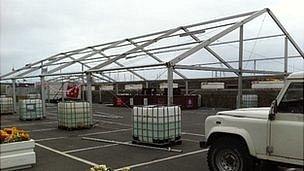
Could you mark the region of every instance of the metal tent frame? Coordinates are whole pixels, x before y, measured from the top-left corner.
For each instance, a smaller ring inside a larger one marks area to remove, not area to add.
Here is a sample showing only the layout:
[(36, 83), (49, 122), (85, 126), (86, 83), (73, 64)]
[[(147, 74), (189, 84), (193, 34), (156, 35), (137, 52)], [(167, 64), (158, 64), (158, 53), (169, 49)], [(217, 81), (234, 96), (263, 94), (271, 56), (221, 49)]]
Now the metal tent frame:
[[(60, 53), (30, 64), (0, 76), (0, 80), (12, 80), (14, 109), (16, 112), (16, 96), (15, 89), (16, 79), (33, 78), (40, 77), (42, 89), (41, 90), (44, 113), (45, 111), (45, 105), (44, 86), (46, 77), (77, 75), (81, 78), (86, 77), (87, 89), (87, 99), (92, 106), (92, 95), (91, 88), (93, 76), (106, 82), (117, 83), (118, 81), (105, 74), (107, 72), (118, 71), (129, 72), (141, 80), (147, 83), (149, 80), (134, 70), (141, 68), (143, 69), (160, 68), (167, 68), (168, 96), (168, 105), (173, 105), (173, 77), (174, 73), (185, 80), (186, 90), (188, 94), (188, 78), (177, 70), (195, 70), (212, 71), (231, 72), (238, 76), (238, 85), (237, 108), (241, 107), (242, 87), (242, 78), (244, 73), (267, 74), (280, 74), (286, 77), (288, 74), (288, 58), (304, 58), (304, 54), (302, 50), (271, 11), (267, 8), (260, 10), (216, 19), (195, 24), (177, 27), (172, 29), (166, 30), (144, 35), (107, 43), (97, 45)], [(244, 41), (249, 41), (273, 38), (277, 37), (285, 37), (284, 42), (284, 57), (275, 57), (264, 59), (253, 59), (243, 60), (244, 46)], [(263, 14), (268, 14), (276, 24), (282, 32), (282, 34), (273, 35), (244, 39), (244, 31), (243, 26)], [(252, 61), (256, 64), (257, 61), (270, 60), (276, 59), (284, 59), (284, 71), (256, 70), (256, 66), (253, 70), (244, 69), (243, 64), (244, 61)], [(210, 47), (218, 45), (228, 44), (231, 43), (238, 43), (238, 60), (232, 61), (226, 61), (216, 52)], [(213, 63), (187, 65), (179, 63), (203, 48), (214, 57), (219, 62)], [(150, 64), (131, 66), (127, 66), (119, 61), (123, 60), (136, 58), (146, 56), (157, 62)], [(192, 40), (185, 43), (174, 44), (173, 42), (167, 46), (155, 46), (158, 42), (174, 38), (177, 39), (186, 37)], [(239, 36), (237, 40), (222, 42), (219, 43), (215, 41), (238, 29), (239, 29)], [(223, 30), (213, 35), (205, 40), (201, 40), (197, 35), (202, 34), (209, 30), (217, 29), (222, 27)], [(166, 61), (157, 56), (160, 54), (168, 54), (174, 52), (182, 52), (170, 60)], [(300, 56), (288, 56), (288, 42), (294, 47)], [(76, 64), (81, 64), (81, 69), (74, 72), (61, 72), (65, 69)], [(105, 52), (111, 51), (113, 49), (119, 52), (107, 55)], [(207, 65), (220, 64), (226, 67), (212, 67)], [(233, 68), (232, 63), (238, 63), (238, 68)], [(41, 73), (35, 75), (40, 69)], [(113, 64), (117, 65), (117, 67), (110, 66)]]

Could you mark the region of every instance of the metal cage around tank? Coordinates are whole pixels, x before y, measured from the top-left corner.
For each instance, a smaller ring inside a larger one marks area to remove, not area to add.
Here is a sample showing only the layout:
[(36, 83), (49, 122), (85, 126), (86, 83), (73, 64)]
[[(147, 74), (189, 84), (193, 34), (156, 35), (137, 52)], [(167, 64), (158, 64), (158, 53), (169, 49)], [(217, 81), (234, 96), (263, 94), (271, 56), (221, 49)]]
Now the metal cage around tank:
[(167, 145), (171, 143), (174, 143), (181, 140), (181, 121), (182, 123), (181, 108), (178, 106), (158, 106), (153, 105), (149, 106), (137, 106), (133, 108), (133, 116), (132, 118), (133, 122), (132, 127), (133, 125), (133, 141), (137, 142), (158, 145)]
[(9, 97), (0, 97), (0, 111), (1, 115), (4, 114), (9, 114), (14, 113), (13, 108), (13, 98)]
[(74, 129), (78, 129), (89, 128), (93, 125), (93, 121), (91, 113), (92, 110), (90, 104), (86, 102), (67, 101), (58, 103), (57, 117), (58, 121), (58, 128), (67, 129), (71, 130)]
[(30, 99), (32, 98), (28, 99), (19, 100), (18, 105), (18, 109), (19, 119), (22, 120), (32, 120), (41, 119), (45, 116), (44, 115), (42, 108), (42, 100), (40, 99)]

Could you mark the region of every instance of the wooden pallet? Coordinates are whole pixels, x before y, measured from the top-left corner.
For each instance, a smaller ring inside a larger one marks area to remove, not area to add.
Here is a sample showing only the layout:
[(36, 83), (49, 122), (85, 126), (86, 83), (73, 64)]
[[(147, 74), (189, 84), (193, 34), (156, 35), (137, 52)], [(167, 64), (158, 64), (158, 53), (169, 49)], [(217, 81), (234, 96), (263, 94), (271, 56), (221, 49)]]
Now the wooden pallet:
[(139, 140), (138, 137), (134, 137), (133, 135), (133, 138), (132, 143), (134, 144), (147, 145), (159, 147), (168, 147), (176, 145), (181, 145), (182, 143), (181, 137), (177, 137), (174, 139), (168, 139), (160, 141), (155, 140), (154, 142), (144, 142)]
[(93, 125), (84, 126), (74, 127), (70, 127), (59, 125), (58, 124), (58, 128), (61, 129), (69, 131), (77, 130), (88, 129), (92, 128)]
[(0, 117), (2, 115), (11, 115), (15, 113), (13, 112), (3, 112), (5, 113), (0, 113)]
[(29, 121), (42, 120), (43, 118), (44, 117), (40, 117), (38, 118), (34, 118), (28, 119), (30, 118), (25, 118), (23, 119), (24, 118), (19, 118), (19, 120), (24, 121)]

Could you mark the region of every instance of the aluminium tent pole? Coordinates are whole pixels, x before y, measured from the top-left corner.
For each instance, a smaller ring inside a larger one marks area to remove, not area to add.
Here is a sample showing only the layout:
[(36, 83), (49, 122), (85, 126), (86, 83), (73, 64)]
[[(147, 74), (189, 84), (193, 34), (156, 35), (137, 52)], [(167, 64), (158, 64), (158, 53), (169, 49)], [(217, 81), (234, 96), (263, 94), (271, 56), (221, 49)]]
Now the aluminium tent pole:
[(242, 86), (243, 77), (242, 79), (243, 75), (242, 77), (243, 71), (242, 73), (243, 67), (243, 26), (244, 25), (240, 26), (239, 39), (240, 39), (239, 46), (239, 67), (238, 84), (238, 88), (237, 101), (236, 108), (241, 108), (242, 106), (242, 92), (243, 84)]

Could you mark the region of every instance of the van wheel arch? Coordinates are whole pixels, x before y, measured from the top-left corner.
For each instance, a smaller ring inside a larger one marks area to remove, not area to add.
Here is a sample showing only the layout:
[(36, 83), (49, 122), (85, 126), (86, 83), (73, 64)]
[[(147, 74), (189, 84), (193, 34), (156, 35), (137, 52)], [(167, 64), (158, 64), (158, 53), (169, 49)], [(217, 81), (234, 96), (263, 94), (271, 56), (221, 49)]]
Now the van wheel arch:
[(223, 137), (230, 137), (234, 139), (238, 139), (241, 143), (246, 144), (246, 146), (249, 153), (249, 150), (248, 145), (243, 137), (239, 135), (230, 133), (216, 132), (217, 133), (213, 133), (208, 137), (206, 145), (209, 146), (213, 144), (214, 142), (215, 144), (215, 141)]
[[(255, 166), (255, 159), (249, 153), (249, 151), (246, 142), (241, 136), (233, 134), (217, 133), (218, 134), (211, 135), (208, 139), (209, 150), (207, 156), (208, 166), (211, 171), (223, 170), (225, 168), (229, 170), (232, 169), (237, 169), (243, 171), (247, 171), (252, 170)], [(229, 156), (231, 157), (226, 157)]]

